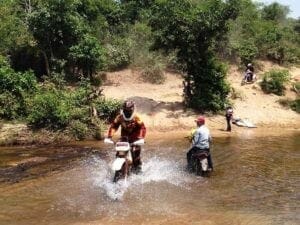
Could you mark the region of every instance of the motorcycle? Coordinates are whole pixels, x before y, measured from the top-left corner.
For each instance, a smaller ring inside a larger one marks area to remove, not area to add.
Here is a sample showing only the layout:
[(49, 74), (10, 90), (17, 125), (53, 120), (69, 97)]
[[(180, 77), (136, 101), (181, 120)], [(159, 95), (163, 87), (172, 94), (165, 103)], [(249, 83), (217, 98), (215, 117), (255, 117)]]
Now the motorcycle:
[(202, 150), (200, 151), (198, 151), (192, 154), (191, 161), (191, 172), (193, 172), (198, 176), (208, 176), (210, 171), (211, 171), (208, 164), (208, 158), (210, 153), (208, 151)]
[(140, 146), (144, 145), (144, 139), (140, 139), (132, 143), (130, 143), (127, 141), (121, 141), (115, 142), (110, 139), (106, 138), (103, 143), (109, 144), (113, 144), (115, 145), (116, 157), (113, 162), (111, 168), (113, 170), (114, 174), (113, 182), (117, 182), (118, 180), (122, 179), (126, 180), (130, 173), (132, 168), (133, 160), (133, 155), (137, 147)]
[(253, 83), (255, 82), (256, 78), (253, 72), (249, 70), (248, 69), (245, 73), (244, 78), (242, 80), (241, 85)]

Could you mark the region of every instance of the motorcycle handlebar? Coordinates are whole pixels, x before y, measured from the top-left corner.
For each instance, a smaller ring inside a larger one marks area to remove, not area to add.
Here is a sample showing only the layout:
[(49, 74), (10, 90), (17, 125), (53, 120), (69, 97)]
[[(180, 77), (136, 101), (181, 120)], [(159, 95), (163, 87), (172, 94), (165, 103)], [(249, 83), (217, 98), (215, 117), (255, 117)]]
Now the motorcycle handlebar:
[[(144, 145), (145, 144), (145, 140), (144, 139), (140, 139), (132, 143), (129, 144), (131, 145)], [(115, 144), (117, 143), (112, 140), (113, 139), (107, 138), (105, 138), (104, 141), (105, 144)]]

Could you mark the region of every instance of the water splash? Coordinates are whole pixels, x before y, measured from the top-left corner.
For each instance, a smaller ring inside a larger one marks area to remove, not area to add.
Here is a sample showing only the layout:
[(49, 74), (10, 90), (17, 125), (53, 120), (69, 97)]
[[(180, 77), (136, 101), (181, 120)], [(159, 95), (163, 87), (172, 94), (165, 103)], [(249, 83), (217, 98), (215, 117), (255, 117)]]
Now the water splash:
[(138, 175), (131, 173), (127, 180), (121, 180), (116, 183), (112, 182), (113, 177), (113, 173), (111, 169), (109, 164), (105, 161), (100, 159), (96, 160), (96, 171), (93, 173), (94, 185), (100, 187), (110, 199), (115, 200), (122, 200), (125, 194), (130, 186), (137, 186), (152, 182), (166, 182), (173, 185), (188, 188), (186, 184), (193, 182), (193, 178), (186, 173), (182, 162), (156, 156), (147, 159), (143, 162), (142, 173)]

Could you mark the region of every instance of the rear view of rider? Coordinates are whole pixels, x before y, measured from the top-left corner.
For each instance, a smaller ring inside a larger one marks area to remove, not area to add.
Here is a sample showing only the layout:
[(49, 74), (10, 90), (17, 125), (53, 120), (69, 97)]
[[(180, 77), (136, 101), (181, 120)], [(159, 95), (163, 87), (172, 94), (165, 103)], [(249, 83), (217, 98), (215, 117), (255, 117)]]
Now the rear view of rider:
[(205, 126), (205, 119), (203, 116), (199, 116), (195, 121), (197, 125), (197, 129), (194, 132), (192, 140), (192, 148), (188, 151), (187, 155), (188, 169), (190, 170), (192, 167), (192, 156), (193, 154), (198, 152), (199, 151), (206, 151), (209, 153), (208, 160), (208, 165), (210, 170), (213, 170), (213, 165), (211, 157), (210, 150), (211, 137), (209, 129)]
[(254, 68), (252, 64), (253, 63), (248, 63), (245, 70), (244, 79), (247, 83), (247, 81), (249, 82), (253, 82), (251, 81), (255, 80)]
[[(135, 102), (129, 100), (124, 102), (120, 113), (114, 120), (110, 126), (108, 132), (107, 138), (111, 139), (121, 125), (121, 140), (126, 141), (130, 143), (132, 143), (140, 139), (144, 139), (146, 134), (146, 128), (143, 122), (137, 114), (136, 116), (135, 110), (136, 112)], [(138, 172), (141, 171), (141, 167), (142, 163), (140, 157), (141, 147), (137, 146), (135, 151), (132, 153), (133, 161), (133, 169)]]

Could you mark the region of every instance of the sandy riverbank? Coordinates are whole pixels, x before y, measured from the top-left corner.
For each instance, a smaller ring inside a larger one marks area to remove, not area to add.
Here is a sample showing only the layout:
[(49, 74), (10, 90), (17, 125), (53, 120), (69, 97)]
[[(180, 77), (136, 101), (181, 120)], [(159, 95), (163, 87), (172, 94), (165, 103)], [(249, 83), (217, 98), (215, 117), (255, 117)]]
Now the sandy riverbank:
[[(117, 72), (108, 73), (107, 80), (104, 86), (104, 95), (109, 98), (116, 98), (121, 100), (128, 99), (133, 99), (136, 103), (138, 113), (144, 121), (149, 131), (154, 132), (159, 132), (179, 130), (189, 130), (195, 126), (194, 119), (199, 115), (191, 110), (186, 110), (182, 103), (182, 77), (178, 74), (170, 73), (166, 73), (166, 80), (164, 84), (157, 85), (146, 83), (141, 80), (138, 72), (129, 69)], [(279, 132), (282, 130), (295, 130), (300, 129), (300, 115), (290, 109), (285, 108), (278, 103), (279, 99), (288, 98), (296, 98), (296, 94), (288, 88), (285, 96), (268, 95), (264, 94), (257, 83), (243, 86), (240, 85), (241, 75), (236, 66), (231, 66), (227, 78), (238, 97), (230, 99), (233, 105), (235, 118), (247, 119), (256, 125), (255, 131), (262, 134), (268, 130), (272, 131), (276, 128)], [(229, 135), (223, 130), (227, 127), (224, 115), (206, 115), (207, 119), (207, 124), (213, 131), (219, 135)], [(293, 79), (300, 79), (300, 68), (294, 68), (289, 69)], [(238, 134), (250, 129), (239, 127), (233, 125), (233, 129), (232, 134)], [(265, 67), (263, 71), (258, 72), (258, 80), (263, 72), (274, 67), (272, 64), (265, 63)], [(262, 132), (258, 131), (265, 130)]]
[[(180, 74), (165, 72), (166, 80), (163, 84), (157, 85), (143, 82), (138, 71), (128, 69), (107, 74), (107, 79), (103, 86), (103, 94), (108, 98), (113, 98), (122, 100), (131, 99), (135, 101), (137, 106), (137, 112), (143, 120), (147, 128), (149, 136), (157, 136), (169, 133), (184, 135), (190, 131), (195, 125), (194, 119), (198, 116), (197, 112), (190, 109), (185, 109), (182, 103), (183, 78)], [(206, 114), (206, 124), (210, 129), (213, 136), (254, 135), (260, 136), (269, 135), (275, 135), (288, 132), (295, 132), (300, 131), (300, 114), (282, 106), (277, 101), (286, 98), (295, 99), (297, 94), (287, 87), (286, 96), (278, 96), (270, 94), (264, 94), (257, 83), (241, 86), (241, 73), (236, 66), (231, 66), (229, 70), (227, 78), (236, 96), (231, 98), (235, 118), (247, 119), (257, 126), (257, 128), (248, 128), (233, 126), (232, 132), (226, 132), (226, 123), (224, 115), (210, 115)], [(36, 142), (43, 144), (60, 141), (63, 142), (69, 142), (67, 138), (60, 134), (52, 134), (46, 131), (41, 131), (35, 134), (23, 124), (2, 124), (0, 127), (0, 144), (31, 144)], [(261, 79), (261, 75), (266, 71), (277, 66), (264, 61), (262, 70), (257, 73), (258, 79)], [(293, 67), (289, 69), (292, 76), (292, 80), (300, 81), (300, 68)]]

